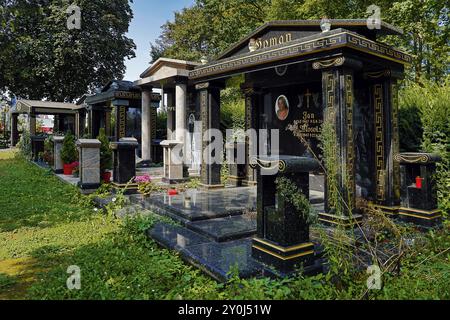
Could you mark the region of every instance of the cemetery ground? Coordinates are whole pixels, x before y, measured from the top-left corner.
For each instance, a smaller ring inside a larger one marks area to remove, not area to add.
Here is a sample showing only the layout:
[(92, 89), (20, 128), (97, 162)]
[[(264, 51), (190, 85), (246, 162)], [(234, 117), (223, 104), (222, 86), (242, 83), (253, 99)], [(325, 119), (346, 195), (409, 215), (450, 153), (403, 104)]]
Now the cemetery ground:
[[(80, 195), (77, 189), (58, 180), (53, 174), (17, 157), (10, 151), (1, 151), (0, 159), (0, 299), (232, 299), (450, 299), (450, 226), (447, 222), (442, 230), (416, 235), (420, 239), (402, 257), (400, 274), (383, 274), (383, 289), (368, 292), (366, 286), (367, 276), (365, 270), (358, 271), (349, 264), (344, 263), (330, 250), (327, 255), (330, 262), (330, 274), (311, 277), (298, 276), (288, 279), (256, 279), (242, 280), (235, 276), (226, 284), (217, 283), (197, 269), (186, 264), (174, 253), (159, 247), (144, 235), (144, 231), (157, 221), (158, 217), (151, 214), (136, 218), (122, 219), (115, 218), (112, 211), (105, 212), (95, 211), (90, 197)], [(67, 268), (73, 264), (81, 268), (81, 290), (68, 290), (66, 284), (68, 276)]]

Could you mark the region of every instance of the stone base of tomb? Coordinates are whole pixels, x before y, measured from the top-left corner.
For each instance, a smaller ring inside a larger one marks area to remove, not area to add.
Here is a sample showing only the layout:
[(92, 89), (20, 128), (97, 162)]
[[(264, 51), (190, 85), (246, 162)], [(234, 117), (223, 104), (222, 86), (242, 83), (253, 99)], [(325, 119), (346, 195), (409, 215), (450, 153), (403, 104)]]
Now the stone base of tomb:
[(244, 180), (243, 183), (244, 186), (250, 186), (248, 187), (255, 186), (257, 185), (257, 182), (252, 180)]
[(430, 211), (425, 210), (421, 210), (410, 208), (406, 208), (400, 207), (398, 213), (400, 219), (405, 222), (413, 223), (417, 225), (422, 227), (429, 228), (435, 227), (441, 225), (442, 221), (442, 212), (438, 209)]
[(200, 185), (199, 183), (200, 189), (205, 190), (214, 190), (221, 189), (225, 188), (225, 185), (224, 184), (212, 185), (208, 185), (200, 183)]
[(142, 160), (140, 161), (136, 164), (136, 168), (152, 168), (150, 167), (154, 166), (154, 162), (151, 160)]
[(305, 243), (289, 247), (284, 247), (277, 244), (266, 239), (254, 238), (252, 246), (252, 257), (265, 264), (273, 267), (283, 273), (290, 273), (300, 268), (309, 269), (309, 267), (315, 265), (316, 256), (313, 243)]
[(113, 188), (113, 192), (116, 193), (119, 191), (124, 192), (122, 193), (126, 195), (137, 194), (138, 192), (138, 186), (136, 183), (124, 184), (123, 184), (112, 182), (111, 185)]
[(348, 229), (356, 228), (358, 224), (362, 223), (362, 218), (364, 218), (360, 215), (354, 215), (351, 217), (345, 216), (341, 216), (325, 213), (319, 213), (319, 221), (323, 224), (328, 226), (341, 227)]
[(442, 221), (442, 213), (439, 209), (431, 210), (424, 210), (412, 208), (408, 208), (399, 206), (385, 206), (373, 204), (371, 207), (372, 208), (380, 211), (386, 215), (404, 222), (412, 223), (420, 227), (429, 228), (435, 227), (441, 225)]
[(78, 187), (82, 190), (94, 190), (98, 189), (101, 185), (102, 184), (96, 183), (83, 183), (79, 182), (78, 185)]
[(171, 185), (179, 184), (184, 183), (189, 181), (189, 178), (176, 179), (172, 179), (164, 177), (161, 180), (163, 183)]
[(232, 176), (234, 175), (228, 177), (228, 184), (233, 186), (238, 187), (244, 186), (245, 177)]

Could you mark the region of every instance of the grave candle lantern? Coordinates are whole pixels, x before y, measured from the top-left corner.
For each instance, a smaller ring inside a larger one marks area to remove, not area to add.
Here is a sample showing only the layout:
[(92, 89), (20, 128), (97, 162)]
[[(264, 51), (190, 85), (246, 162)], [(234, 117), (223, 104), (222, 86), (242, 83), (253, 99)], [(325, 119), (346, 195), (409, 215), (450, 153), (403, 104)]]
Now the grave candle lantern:
[(422, 178), (418, 176), (417, 178), (416, 176), (416, 188), (421, 189), (422, 189)]

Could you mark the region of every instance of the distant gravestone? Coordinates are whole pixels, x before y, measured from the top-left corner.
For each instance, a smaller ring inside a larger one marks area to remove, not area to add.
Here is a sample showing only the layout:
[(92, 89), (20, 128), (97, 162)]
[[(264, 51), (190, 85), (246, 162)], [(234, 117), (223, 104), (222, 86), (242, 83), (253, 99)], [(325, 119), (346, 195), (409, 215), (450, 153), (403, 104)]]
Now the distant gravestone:
[(64, 136), (54, 136), (53, 141), (54, 139), (54, 165), (53, 169), (56, 174), (62, 174), (63, 172), (63, 162), (61, 158), (61, 152), (63, 144), (64, 138)]
[(96, 189), (101, 186), (100, 177), (100, 152), (101, 142), (96, 139), (81, 139), (77, 141), (77, 146), (79, 150), (80, 170), (80, 176), (79, 187), (82, 189)]
[(111, 148), (113, 151), (113, 184), (117, 186), (122, 186), (128, 183), (132, 179), (136, 176), (136, 150), (139, 145), (137, 139), (133, 138), (123, 138), (116, 142), (111, 143)]

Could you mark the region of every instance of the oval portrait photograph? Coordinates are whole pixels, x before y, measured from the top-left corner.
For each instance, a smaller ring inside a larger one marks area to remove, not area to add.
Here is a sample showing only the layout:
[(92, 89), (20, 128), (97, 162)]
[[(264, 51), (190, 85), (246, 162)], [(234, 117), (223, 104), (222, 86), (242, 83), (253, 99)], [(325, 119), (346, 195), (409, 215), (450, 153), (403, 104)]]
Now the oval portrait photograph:
[(275, 108), (276, 114), (279, 120), (283, 121), (286, 120), (289, 114), (289, 102), (286, 96), (282, 95), (280, 96), (279, 96), (276, 102)]

